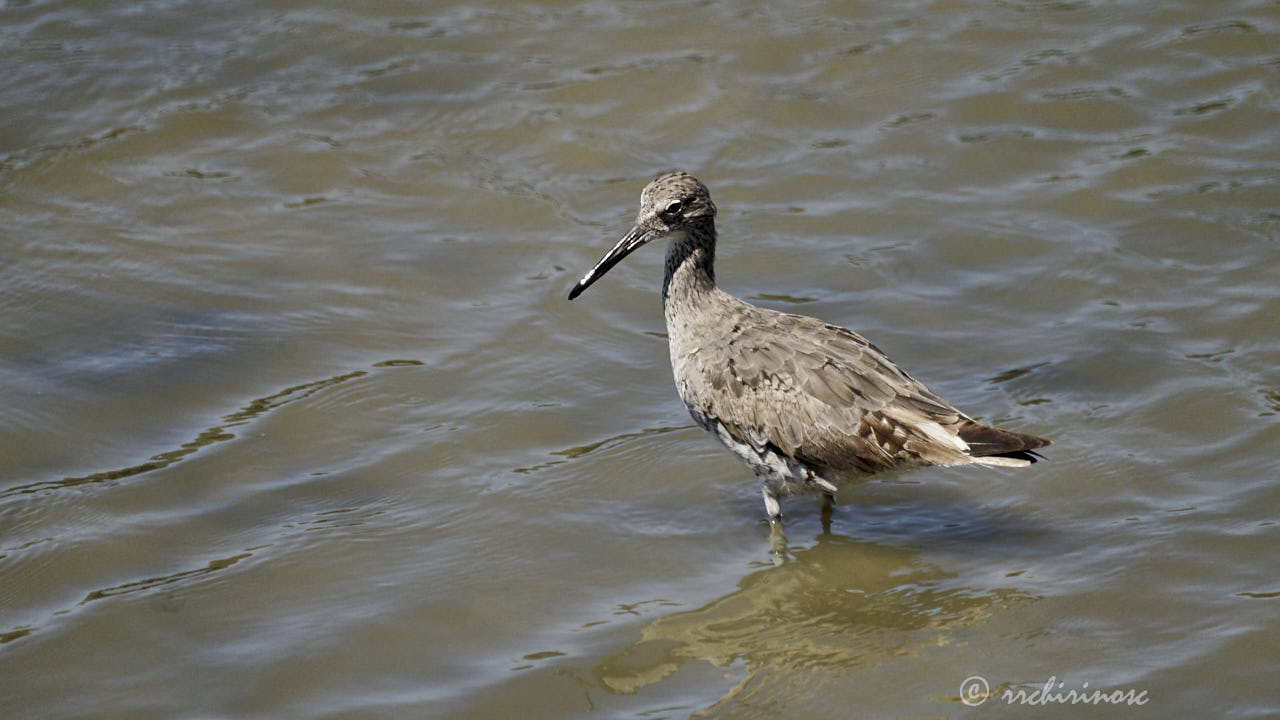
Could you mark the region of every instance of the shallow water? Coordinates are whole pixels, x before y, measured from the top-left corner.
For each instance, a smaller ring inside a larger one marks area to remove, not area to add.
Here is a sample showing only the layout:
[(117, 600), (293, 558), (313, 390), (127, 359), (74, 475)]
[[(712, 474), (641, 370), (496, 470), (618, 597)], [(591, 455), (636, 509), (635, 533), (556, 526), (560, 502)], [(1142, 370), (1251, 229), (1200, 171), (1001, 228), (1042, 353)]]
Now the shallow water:
[[(1268, 717), (1280, 712), (1276, 568), (1280, 318), (1280, 13), (1274, 3), (952, 2), (383, 4), (4, 3), (0, 22), (0, 276), (4, 350), (0, 373), (0, 691), (10, 717), (201, 717), (806, 717)], [(783, 535), (771, 534), (750, 474), (692, 424), (672, 390), (658, 299), (662, 249), (641, 250), (572, 304), (566, 290), (629, 225), (645, 181), (676, 166), (706, 180), (720, 209), (722, 286), (765, 306), (819, 316), (863, 332), (929, 387), (979, 418), (1053, 438), (1047, 461), (1025, 470), (923, 469), (847, 488), (826, 529), (815, 503), (791, 499)], [(1140, 690), (1146, 704), (1106, 707), (1003, 701), (1001, 692), (1039, 689), (1052, 677), (1066, 690)], [(994, 694), (977, 708), (962, 703), (961, 682), (980, 675)]]

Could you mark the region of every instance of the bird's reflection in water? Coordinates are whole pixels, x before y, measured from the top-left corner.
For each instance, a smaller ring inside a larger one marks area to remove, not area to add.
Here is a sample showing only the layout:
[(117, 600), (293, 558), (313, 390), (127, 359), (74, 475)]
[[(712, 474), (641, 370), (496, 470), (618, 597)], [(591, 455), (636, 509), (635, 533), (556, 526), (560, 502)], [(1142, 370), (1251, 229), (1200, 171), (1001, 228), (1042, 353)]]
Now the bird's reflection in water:
[(771, 526), (771, 562), (744, 577), (734, 591), (699, 608), (658, 618), (642, 629), (640, 639), (600, 663), (593, 671), (600, 685), (612, 693), (630, 694), (670, 677), (690, 661), (701, 660), (720, 667), (744, 666), (747, 676), (713, 706), (717, 708), (752, 695), (779, 700), (779, 688), (803, 682), (810, 671), (869, 668), (886, 659), (914, 656), (928, 647), (946, 643), (946, 635), (1032, 596), (1012, 588), (965, 588), (953, 574), (920, 559), (920, 550), (852, 539), (829, 532), (829, 518), (824, 518), (824, 530), (809, 547), (789, 548), (780, 524)]

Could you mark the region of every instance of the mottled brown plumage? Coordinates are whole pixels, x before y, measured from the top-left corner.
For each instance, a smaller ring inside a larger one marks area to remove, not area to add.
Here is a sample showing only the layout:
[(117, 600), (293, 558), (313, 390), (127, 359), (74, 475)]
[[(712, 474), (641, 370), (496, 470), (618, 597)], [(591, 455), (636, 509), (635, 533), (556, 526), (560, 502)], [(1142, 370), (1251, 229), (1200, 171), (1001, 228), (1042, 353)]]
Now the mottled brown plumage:
[(891, 362), (883, 352), (856, 333), (818, 319), (756, 307), (718, 289), (714, 283), (715, 207), (705, 186), (690, 174), (675, 172), (660, 176), (643, 189), (637, 225), (572, 288), (571, 300), (633, 250), (656, 238), (669, 239), (662, 293), (672, 365), (678, 392), (695, 420), (744, 460), (762, 480), (766, 509), (774, 520), (780, 515), (779, 498), (807, 491), (834, 493), (833, 481), (864, 476), (897, 466), (917, 464), (969, 464), (1024, 466), (1036, 460), (1032, 450), (1051, 444), (1045, 439), (979, 424), (947, 403)]

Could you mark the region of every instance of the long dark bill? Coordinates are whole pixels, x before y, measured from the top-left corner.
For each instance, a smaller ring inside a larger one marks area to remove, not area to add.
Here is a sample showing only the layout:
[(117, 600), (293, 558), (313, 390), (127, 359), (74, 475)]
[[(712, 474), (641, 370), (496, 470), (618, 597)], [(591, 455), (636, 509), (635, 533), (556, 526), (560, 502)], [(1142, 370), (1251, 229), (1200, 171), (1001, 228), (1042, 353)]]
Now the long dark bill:
[(587, 272), (574, 286), (568, 296), (568, 300), (574, 300), (588, 287), (605, 274), (629, 254), (651, 240), (657, 235), (656, 231), (636, 225)]

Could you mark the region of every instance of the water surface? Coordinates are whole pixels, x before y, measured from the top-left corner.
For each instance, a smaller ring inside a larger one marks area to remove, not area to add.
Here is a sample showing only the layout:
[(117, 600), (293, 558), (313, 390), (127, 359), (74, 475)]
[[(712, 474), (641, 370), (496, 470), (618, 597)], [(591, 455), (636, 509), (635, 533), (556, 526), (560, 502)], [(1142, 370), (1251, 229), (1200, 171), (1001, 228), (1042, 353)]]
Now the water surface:
[[(1084, 709), (1112, 717), (1269, 717), (1278, 711), (1276, 548), (1280, 331), (1280, 13), (1273, 2), (588, 3), (530, 3), (7, 3), (0, 7), (0, 324), (0, 695), (13, 718), (1081, 717), (1080, 705), (1010, 706), (999, 692), (1042, 687), (1145, 690), (1146, 705)], [(1055, 439), (1045, 462), (1026, 470), (922, 469), (846, 489), (827, 529), (814, 502), (791, 500), (784, 535), (771, 534), (750, 474), (692, 424), (672, 389), (658, 298), (662, 250), (639, 251), (573, 304), (564, 299), (570, 285), (630, 224), (644, 183), (677, 166), (703, 178), (720, 208), (719, 280), (726, 289), (768, 307), (816, 315), (862, 332), (933, 389), (977, 417)], [(977, 708), (962, 703), (961, 682), (976, 674), (997, 694)]]

